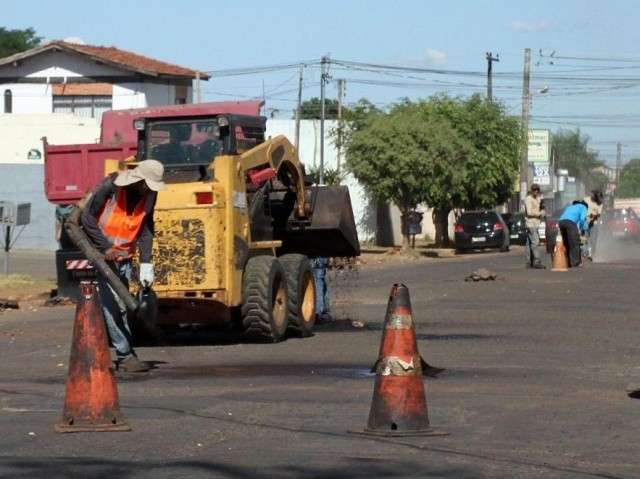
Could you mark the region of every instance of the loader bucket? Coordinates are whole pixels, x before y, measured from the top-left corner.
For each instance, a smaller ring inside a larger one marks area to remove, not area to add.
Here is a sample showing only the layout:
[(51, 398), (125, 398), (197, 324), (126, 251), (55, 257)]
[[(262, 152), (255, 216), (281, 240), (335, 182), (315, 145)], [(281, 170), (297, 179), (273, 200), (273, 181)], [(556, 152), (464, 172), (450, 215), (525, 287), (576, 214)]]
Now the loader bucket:
[(360, 255), (360, 249), (349, 192), (347, 186), (315, 186), (307, 188), (306, 193), (307, 201), (311, 212), (309, 221), (290, 221), (287, 228), (287, 233), (282, 239), (283, 243), (282, 252), (294, 252), (304, 254), (310, 257), (350, 257)]

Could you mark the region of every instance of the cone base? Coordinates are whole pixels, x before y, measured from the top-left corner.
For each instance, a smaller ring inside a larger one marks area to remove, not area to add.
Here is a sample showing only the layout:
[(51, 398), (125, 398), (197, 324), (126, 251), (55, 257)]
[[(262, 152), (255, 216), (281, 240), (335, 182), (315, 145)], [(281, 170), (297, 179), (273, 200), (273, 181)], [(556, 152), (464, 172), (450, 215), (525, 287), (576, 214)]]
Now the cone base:
[(64, 423), (59, 423), (55, 425), (55, 431), (59, 433), (91, 432), (120, 432), (131, 431), (131, 427), (127, 424), (123, 422), (120, 422), (116, 424), (109, 423), (99, 424), (87, 424), (89, 423), (75, 425), (71, 425)]
[(388, 437), (415, 437), (422, 436), (420, 437), (431, 436), (449, 436), (448, 432), (441, 430), (429, 428), (425, 429), (408, 431), (375, 430), (367, 429), (363, 431), (348, 431), (349, 434), (369, 436)]
[(568, 268), (552, 268), (551, 271), (556, 272), (567, 272), (568, 270)]

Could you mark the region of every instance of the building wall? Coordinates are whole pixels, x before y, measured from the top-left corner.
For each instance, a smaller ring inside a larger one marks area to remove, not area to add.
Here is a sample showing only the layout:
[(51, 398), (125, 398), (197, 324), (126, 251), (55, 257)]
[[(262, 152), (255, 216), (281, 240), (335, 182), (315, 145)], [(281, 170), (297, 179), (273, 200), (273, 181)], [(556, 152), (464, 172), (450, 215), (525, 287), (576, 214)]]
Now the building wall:
[[(126, 83), (118, 84), (113, 86), (113, 99), (112, 108), (115, 110), (175, 104), (176, 92), (176, 86), (168, 84), (161, 84), (141, 82), (135, 83)], [(192, 89), (188, 86), (188, 102), (192, 97)]]
[[(44, 193), (44, 175), (42, 137), (46, 136), (51, 144), (87, 143), (96, 141), (100, 133), (99, 125), (95, 119), (82, 118), (64, 114), (35, 114), (31, 115), (9, 114), (0, 114), (0, 201), (23, 202), (31, 203), (31, 224), (24, 229), (15, 247), (19, 249), (34, 249), (55, 250), (57, 246), (54, 237), (54, 206), (46, 200)], [(40, 159), (28, 159), (28, 152), (34, 149), (40, 153)]]
[(54, 250), (58, 247), (54, 237), (55, 231), (55, 207), (45, 198), (43, 185), (44, 183), (43, 164), (6, 164), (2, 163), (0, 167), (0, 201), (9, 201), (17, 203), (27, 202), (31, 204), (31, 223), (25, 227), (15, 244), (14, 249), (27, 249)]
[(52, 90), (50, 85), (44, 84), (34, 84), (20, 83), (18, 84), (0, 84), (0, 114), (4, 113), (4, 92), (10, 89), (12, 98), (12, 112), (15, 114), (52, 113)]
[[(100, 135), (100, 125), (96, 119), (78, 117), (68, 114), (0, 114), (0, 164), (43, 164), (42, 138), (46, 136), (49, 143), (54, 144), (89, 143), (97, 141)], [(37, 150), (41, 154), (39, 159), (28, 158), (28, 153), (33, 150)], [(0, 187), (0, 194), (4, 191)]]

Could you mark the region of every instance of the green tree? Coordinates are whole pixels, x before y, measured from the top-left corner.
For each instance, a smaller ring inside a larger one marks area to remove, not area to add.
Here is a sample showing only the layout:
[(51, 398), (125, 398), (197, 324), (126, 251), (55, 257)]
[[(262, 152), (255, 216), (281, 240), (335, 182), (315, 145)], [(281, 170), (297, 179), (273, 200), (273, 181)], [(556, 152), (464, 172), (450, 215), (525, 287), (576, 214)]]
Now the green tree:
[[(388, 114), (373, 110), (359, 118), (361, 123), (351, 130), (345, 139), (347, 167), (374, 197), (380, 200), (395, 203), (404, 216), (422, 202), (434, 208), (434, 221), (436, 225), (436, 244), (445, 246), (449, 245), (448, 228), (448, 216), (453, 208), (484, 208), (493, 207), (509, 198), (518, 170), (518, 153), (523, 142), (519, 121), (509, 117), (501, 104), (488, 102), (478, 95), (463, 99), (440, 95), (416, 103), (406, 100), (392, 108)], [(404, 237), (404, 244), (408, 244), (408, 237)]]
[[(497, 102), (488, 102), (479, 95), (474, 95), (466, 99), (452, 98), (445, 95), (438, 95), (419, 103), (423, 118), (443, 118), (471, 146), (463, 166), (462, 182), (457, 186), (450, 202), (445, 194), (427, 198), (427, 204), (434, 208), (434, 221), (436, 228), (436, 244), (445, 246), (449, 244), (448, 231), (448, 217), (452, 208), (474, 209), (495, 207), (509, 198), (518, 172), (518, 155), (522, 142), (521, 130), (519, 121), (507, 115), (504, 106)], [(436, 177), (433, 182), (438, 186), (437, 190), (449, 191), (450, 186), (446, 181), (439, 184)], [(406, 102), (397, 108), (412, 108), (412, 103)]]
[(23, 30), (17, 29), (8, 29), (0, 26), (0, 58), (2, 58), (31, 49), (39, 45), (42, 39), (42, 37), (37, 36), (35, 30), (32, 28), (28, 28)]
[[(336, 169), (332, 168), (325, 168), (323, 175), (324, 184), (328, 186), (334, 186), (341, 185), (344, 179), (344, 174)], [(320, 173), (319, 167), (313, 167), (308, 171), (308, 175), (315, 184), (319, 183)]]
[(599, 158), (597, 152), (591, 151), (588, 146), (589, 137), (581, 134), (579, 130), (559, 130), (553, 135), (552, 142), (553, 148), (555, 152), (558, 168), (568, 169), (570, 176), (574, 176), (582, 180), (587, 189), (603, 189), (607, 182), (606, 175), (597, 170), (605, 165)]
[[(370, 115), (359, 128), (353, 130), (346, 143), (346, 157), (347, 167), (375, 198), (387, 202), (393, 202), (399, 209), (403, 217), (429, 198), (437, 198), (453, 203), (455, 192), (462, 180), (461, 174), (464, 161), (469, 152), (469, 146), (451, 127), (448, 123), (436, 118), (425, 120), (420, 117), (420, 108), (416, 105), (412, 108), (396, 109), (387, 114), (378, 113)], [(403, 235), (403, 248), (409, 248), (409, 235)], [(443, 183), (447, 183), (451, 188), (443, 189), (433, 179), (437, 178)]]
[(367, 123), (373, 116), (382, 114), (382, 111), (367, 99), (362, 98), (357, 102), (349, 106), (349, 108), (343, 108), (343, 121), (338, 124), (330, 133), (334, 141), (335, 146), (340, 150), (350, 141), (351, 136), (354, 132), (366, 127)]
[[(320, 119), (321, 115), (321, 102), (319, 98), (314, 97), (301, 103), (301, 119)], [(325, 119), (330, 120), (338, 118), (338, 100), (332, 99), (325, 99)], [(343, 112), (344, 114), (344, 107)]]
[(632, 159), (624, 166), (620, 173), (620, 183), (617, 188), (616, 196), (622, 198), (635, 198), (640, 197), (640, 159)]

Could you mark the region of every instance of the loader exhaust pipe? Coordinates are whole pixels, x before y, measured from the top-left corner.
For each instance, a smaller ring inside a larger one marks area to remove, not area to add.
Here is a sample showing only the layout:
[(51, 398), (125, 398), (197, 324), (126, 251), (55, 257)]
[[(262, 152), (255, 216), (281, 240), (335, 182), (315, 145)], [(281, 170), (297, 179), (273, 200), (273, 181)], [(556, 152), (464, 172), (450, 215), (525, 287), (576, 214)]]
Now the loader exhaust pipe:
[(133, 296), (115, 273), (106, 262), (103, 254), (96, 249), (82, 229), (80, 219), (82, 211), (82, 207), (75, 207), (67, 219), (64, 224), (65, 229), (73, 243), (74, 243), (93, 265), (99, 273), (103, 275), (109, 284), (124, 303), (127, 309), (132, 312), (136, 312), (139, 308), (139, 303)]

